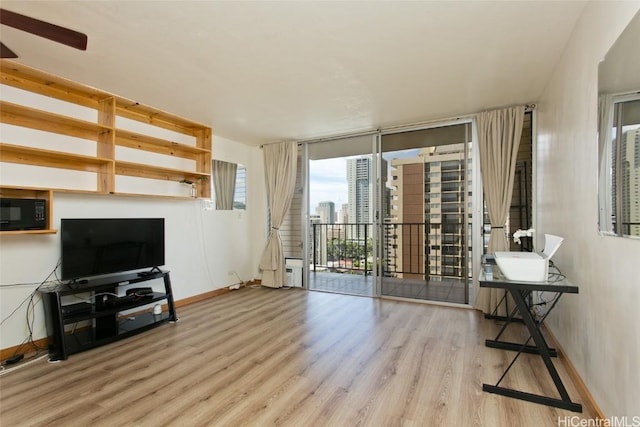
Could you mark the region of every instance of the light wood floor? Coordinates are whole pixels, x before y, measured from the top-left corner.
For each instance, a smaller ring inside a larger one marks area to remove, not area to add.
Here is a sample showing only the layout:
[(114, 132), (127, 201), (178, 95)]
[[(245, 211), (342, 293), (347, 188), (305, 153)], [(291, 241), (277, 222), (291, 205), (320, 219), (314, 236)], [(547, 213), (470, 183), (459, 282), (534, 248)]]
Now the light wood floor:
[[(588, 412), (579, 414), (482, 392), (482, 382), (495, 383), (514, 354), (484, 347), (484, 339), (495, 335), (500, 326), (472, 310), (291, 289), (246, 288), (179, 309), (180, 321), (114, 344), (71, 356), (67, 361), (51, 364), (45, 359), (0, 377), (0, 426), (7, 427), (27, 425), (58, 426), (269, 426), (558, 426), (558, 417), (593, 417)], [(522, 355), (503, 383), (526, 391), (556, 395), (553, 385), (537, 355)], [(574, 400), (581, 401), (563, 369), (559, 369)]]

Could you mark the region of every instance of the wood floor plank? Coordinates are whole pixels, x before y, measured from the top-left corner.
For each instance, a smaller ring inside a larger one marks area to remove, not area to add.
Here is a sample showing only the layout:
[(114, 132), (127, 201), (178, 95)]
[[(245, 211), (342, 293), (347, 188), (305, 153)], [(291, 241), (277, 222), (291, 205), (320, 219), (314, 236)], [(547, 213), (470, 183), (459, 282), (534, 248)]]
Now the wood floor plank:
[[(482, 383), (495, 383), (514, 355), (510, 352), (485, 347), (484, 340), (493, 337), (501, 326), (472, 310), (292, 289), (245, 288), (178, 309), (179, 321), (113, 344), (71, 356), (67, 361), (52, 364), (42, 360), (0, 376), (0, 426), (17, 426), (307, 426), (524, 426), (557, 425), (558, 416), (593, 417), (589, 412), (579, 414), (482, 392)], [(503, 384), (527, 391), (554, 395), (555, 389), (539, 357), (523, 354), (505, 379)], [(580, 401), (559, 360), (554, 361), (573, 399)], [(516, 339), (525, 332), (517, 329), (508, 333)]]

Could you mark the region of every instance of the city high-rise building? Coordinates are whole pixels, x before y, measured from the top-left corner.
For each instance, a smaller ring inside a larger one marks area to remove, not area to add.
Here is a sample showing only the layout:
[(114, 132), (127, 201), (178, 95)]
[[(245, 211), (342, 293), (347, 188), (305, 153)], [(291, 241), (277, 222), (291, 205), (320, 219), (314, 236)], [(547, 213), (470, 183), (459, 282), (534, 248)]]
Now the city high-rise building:
[(418, 156), (410, 158), (399, 158), (391, 161), (393, 173), (391, 196), (391, 215), (386, 227), (393, 231), (387, 231), (387, 239), (394, 238), (393, 242), (389, 242), (386, 256), (391, 259), (388, 272), (403, 278), (422, 278), (463, 277), (466, 247), (465, 234), (471, 222), (470, 216), (465, 216), (466, 190), (465, 181), (469, 175), (465, 164), (464, 143), (420, 149)]
[(348, 209), (348, 204), (344, 203), (346, 204), (342, 204), (342, 205), (339, 212), (337, 220), (337, 223), (345, 224), (349, 222)]
[[(373, 198), (375, 187), (371, 181), (373, 164), (371, 156), (362, 156), (357, 158), (347, 159), (348, 206), (347, 211), (349, 223), (366, 224), (371, 224), (373, 221)], [(382, 160), (380, 179), (385, 182), (387, 178), (387, 164), (386, 160)]]
[(623, 165), (622, 176), (622, 198), (623, 202), (622, 211), (622, 229), (625, 234), (636, 236), (640, 236), (640, 129), (635, 129), (625, 132), (622, 144), (622, 161)]
[(316, 212), (320, 217), (320, 223), (331, 224), (337, 223), (336, 222), (335, 203), (331, 201), (324, 201), (320, 202), (316, 208)]
[(373, 190), (371, 181), (372, 169), (372, 161), (371, 156), (364, 156), (347, 160), (348, 205), (349, 223), (372, 223), (372, 218), (371, 205), (373, 197)]

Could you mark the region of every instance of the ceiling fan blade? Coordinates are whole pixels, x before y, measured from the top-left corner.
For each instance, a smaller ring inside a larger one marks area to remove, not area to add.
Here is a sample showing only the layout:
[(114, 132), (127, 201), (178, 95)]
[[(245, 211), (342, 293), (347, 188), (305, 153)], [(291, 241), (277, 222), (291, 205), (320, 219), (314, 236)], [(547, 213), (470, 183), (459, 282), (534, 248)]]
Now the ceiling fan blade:
[(40, 20), (9, 11), (5, 9), (0, 9), (0, 23), (59, 43), (81, 50), (86, 50), (87, 42), (87, 36), (82, 33)]
[(0, 41), (0, 58), (5, 59), (5, 58), (9, 59), (18, 57), (12, 50), (2, 43)]

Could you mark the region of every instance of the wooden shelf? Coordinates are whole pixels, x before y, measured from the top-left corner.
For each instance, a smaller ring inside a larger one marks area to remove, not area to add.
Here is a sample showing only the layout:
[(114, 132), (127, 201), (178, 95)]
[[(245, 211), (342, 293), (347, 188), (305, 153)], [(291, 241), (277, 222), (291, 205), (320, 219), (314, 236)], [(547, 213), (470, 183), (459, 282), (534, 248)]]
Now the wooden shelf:
[(81, 155), (29, 147), (0, 143), (0, 161), (10, 163), (26, 164), (47, 167), (58, 168), (92, 172), (107, 172), (107, 169), (113, 164), (113, 160)]
[(0, 186), (0, 197), (21, 198), (36, 198), (40, 197), (49, 199), (51, 195), (52, 190), (38, 187), (28, 187), (8, 186)]
[(162, 128), (191, 136), (196, 136), (199, 130), (208, 127), (169, 113), (123, 98), (116, 98), (116, 99), (116, 114), (122, 117)]
[(130, 162), (120, 161), (115, 161), (115, 174), (120, 175), (163, 180), (179, 182), (187, 180), (195, 183), (201, 180), (210, 178), (207, 173), (192, 172), (176, 169), (153, 166)]
[(54, 229), (43, 229), (39, 230), (18, 230), (4, 231), (0, 231), (0, 236), (11, 235), (36, 234), (56, 234), (58, 230)]
[[(0, 143), (0, 161), (63, 169), (97, 172), (96, 194), (128, 194), (125, 189), (115, 187), (115, 176), (120, 175), (178, 182), (187, 181), (196, 183), (196, 197), (209, 198), (212, 193), (208, 181), (211, 171), (211, 128), (203, 125), (137, 102), (28, 67), (3, 58), (0, 62), (0, 83), (81, 106), (96, 109), (96, 122), (81, 120), (51, 111), (45, 111), (5, 101), (0, 101), (0, 122), (27, 128), (95, 141), (97, 154), (93, 156), (35, 148), (12, 141), (8, 143)], [(193, 170), (174, 169), (147, 164), (116, 160), (115, 146), (125, 147), (158, 154), (163, 156), (182, 158), (194, 161)], [(177, 132), (193, 138), (194, 144), (190, 145), (122, 129), (116, 129), (117, 117), (129, 119), (155, 127)], [(55, 189), (61, 191), (75, 191), (72, 189)]]
[(116, 102), (116, 115), (149, 124), (192, 136), (197, 136), (197, 132), (207, 126), (155, 108), (141, 104), (135, 101), (122, 97), (88, 86), (23, 65), (10, 60), (0, 60), (0, 83), (41, 94), (57, 99), (92, 108), (97, 109), (101, 101), (108, 98), (114, 98)]
[(52, 76), (51, 74), (7, 60), (0, 60), (0, 82), (3, 84), (76, 104), (91, 108), (98, 108), (98, 104), (100, 100), (112, 96), (106, 92), (56, 76)]
[(203, 155), (210, 154), (210, 150), (169, 141), (125, 130), (118, 130), (116, 136), (116, 145), (136, 149), (189, 159), (196, 160), (198, 155)]
[(35, 109), (4, 101), (0, 101), (0, 122), (23, 127), (76, 137), (96, 141), (101, 133), (108, 133), (112, 131), (112, 127), (104, 126), (99, 124), (45, 111)]

